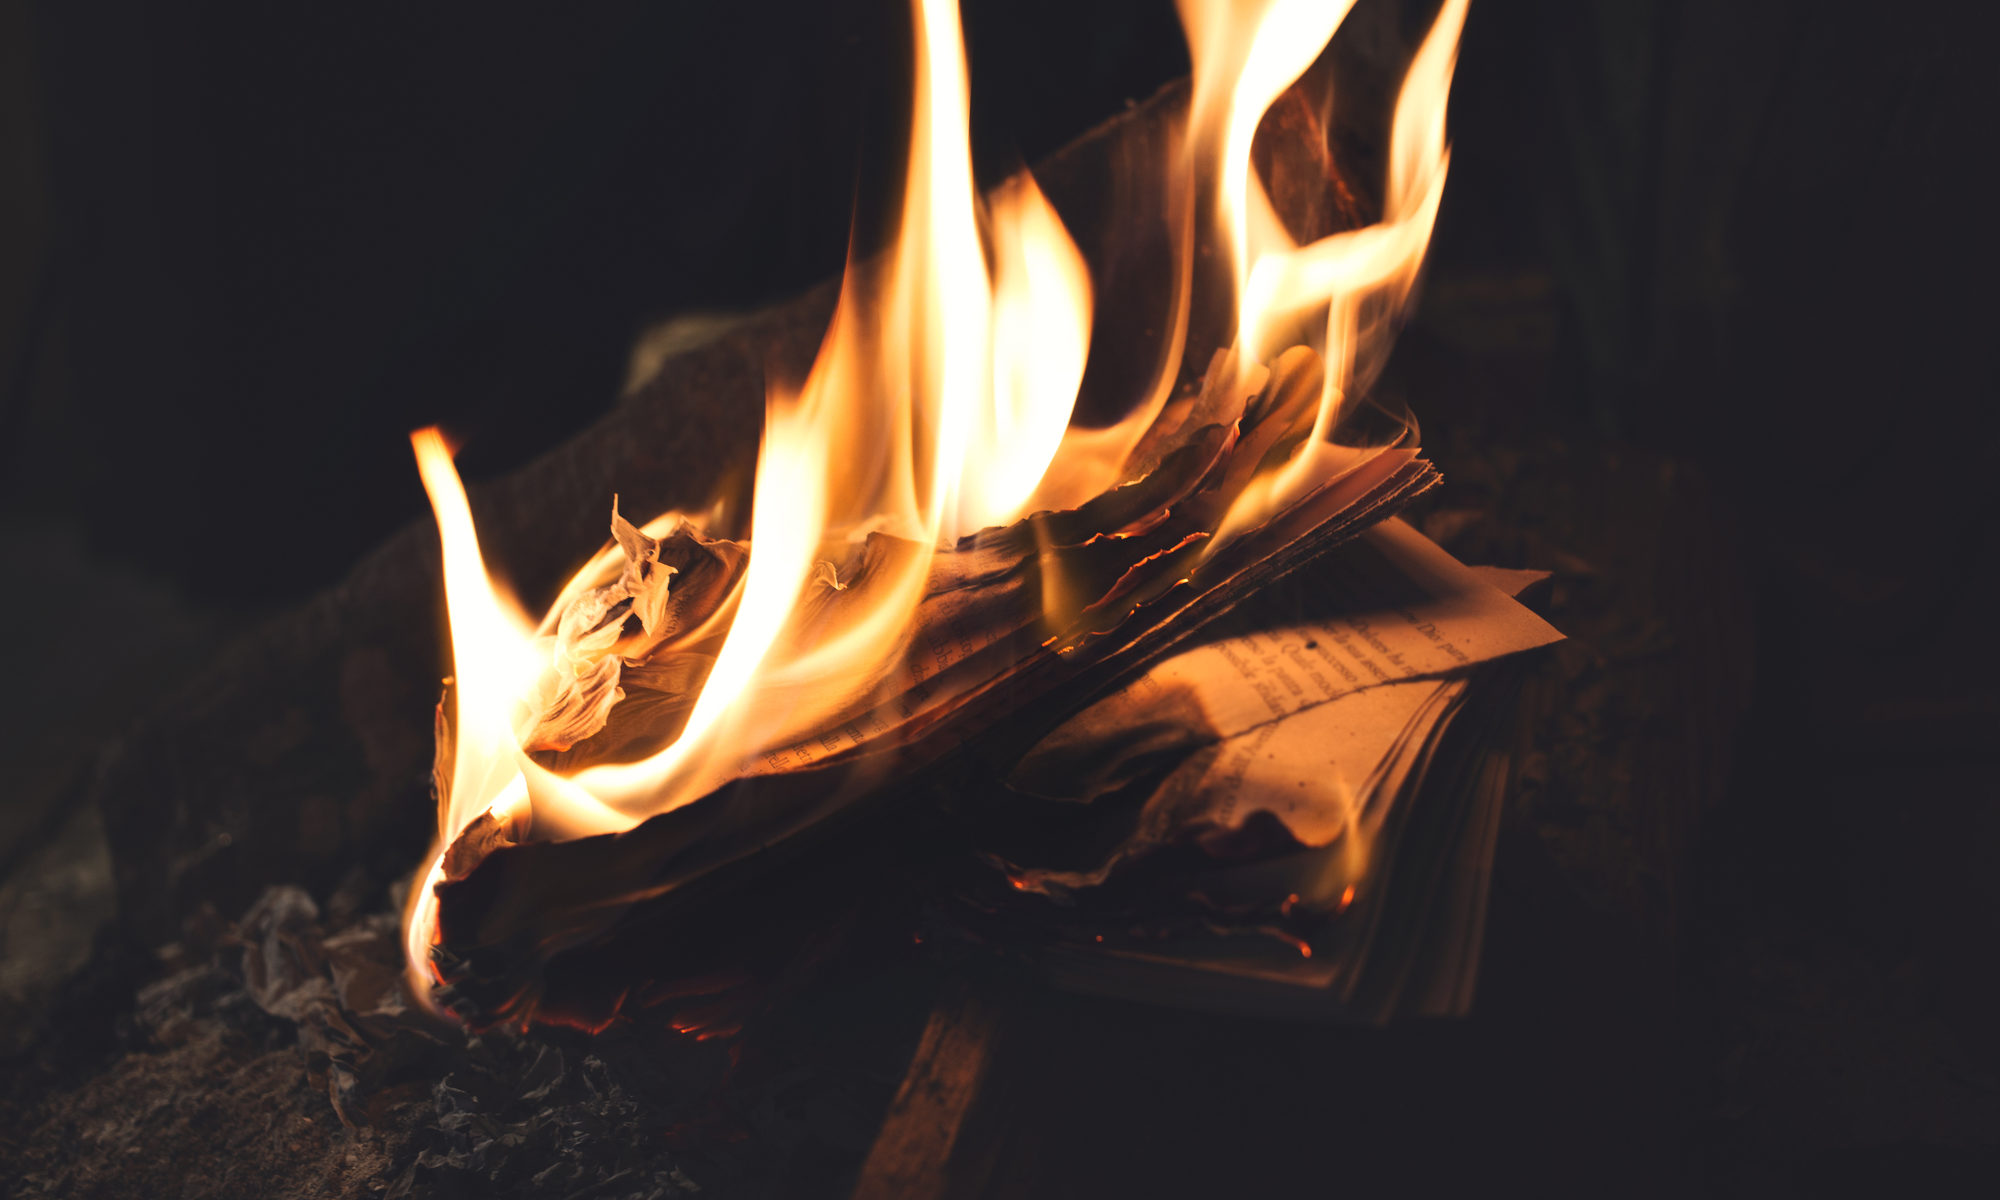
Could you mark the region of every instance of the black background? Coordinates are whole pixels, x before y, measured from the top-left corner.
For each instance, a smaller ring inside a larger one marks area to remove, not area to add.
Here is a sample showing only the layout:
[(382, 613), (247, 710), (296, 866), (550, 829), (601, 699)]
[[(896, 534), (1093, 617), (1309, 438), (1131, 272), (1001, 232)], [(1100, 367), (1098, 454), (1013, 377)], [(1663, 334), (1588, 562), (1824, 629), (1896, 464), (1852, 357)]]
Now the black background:
[[(614, 403), (633, 336), (651, 318), (745, 308), (795, 292), (838, 271), (857, 194), (867, 195), (905, 100), (903, 6), (890, 0), (493, 6), (8, 2), (2, 43), (5, 175), (0, 212), (0, 491), (10, 529), (41, 529), (83, 567), (58, 582), (32, 543), (12, 543), (4, 577), (23, 665), (93, 633), (46, 589), (91, 589), (94, 565), (169, 595), (211, 632), (332, 586), (363, 552), (424, 512), (404, 433), (438, 421), (464, 439), (466, 474), (489, 478), (531, 458)], [(1989, 20), (1943, 3), (1481, 0), (1472, 7), (1451, 107), (1455, 161), (1430, 270), (1432, 297), (1477, 280), (1527, 281), (1547, 359), (1546, 383), (1485, 420), (1495, 430), (1667, 451), (1710, 473), (1739, 522), (1758, 595), (1758, 697), (1716, 858), (1890, 967), (1919, 952), (1953, 964), (1925, 1004), (1992, 1067), (1996, 819), (1991, 563), (2000, 447), (1995, 428)], [(1168, 0), (966, 0), (978, 158), (988, 176), (1044, 154), (1187, 69)], [(1956, 1158), (1846, 1129), (1859, 1169)], [(171, 632), (150, 651), (175, 662)]]
[[(729, 5), (611, 4), (532, 13), (452, 7), (46, 4), (14, 13), (5, 462), (10, 502), (71, 504), (91, 537), (206, 598), (278, 603), (322, 586), (422, 506), (402, 434), (440, 420), (465, 439), (468, 474), (497, 474), (579, 427), (613, 400), (631, 338), (646, 320), (689, 309), (741, 309), (800, 289), (838, 270), (855, 201), (904, 104), (902, 6), (877, 0)], [(1481, 3), (1471, 16), (1452, 110), (1457, 164), (1432, 266), (1436, 278), (1499, 268), (1548, 274), (1562, 324), (1549, 391), (1512, 420), (1666, 446), (1711, 463), (1765, 512), (1889, 539), (1901, 569), (1976, 534), (1933, 510), (1910, 548), (1909, 501), (1977, 501), (1992, 440), (1981, 280), (1992, 260), (1976, 30), (1954, 5), (1911, 5), (1890, 19), (1862, 4), (1563, 4)], [(967, 3), (978, 156), (987, 174), (1039, 157), (1187, 67), (1172, 7), (1160, 0)], [(1900, 503), (1853, 504), (1840, 482), (1881, 456), (1905, 476)], [(261, 545), (252, 571), (235, 548), (244, 536)]]

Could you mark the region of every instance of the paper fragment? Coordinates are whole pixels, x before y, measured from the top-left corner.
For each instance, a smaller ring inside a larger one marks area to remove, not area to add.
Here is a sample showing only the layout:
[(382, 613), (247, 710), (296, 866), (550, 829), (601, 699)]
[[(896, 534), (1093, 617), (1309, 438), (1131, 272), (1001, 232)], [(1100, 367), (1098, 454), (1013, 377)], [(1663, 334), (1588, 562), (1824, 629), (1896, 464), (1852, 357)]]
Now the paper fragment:
[(1365, 532), (1354, 545), (1322, 561), (1299, 584), (1255, 597), (1227, 622), (1229, 632), (1157, 664), (1131, 683), (1082, 711), (1028, 752), (1008, 782), (1018, 790), (1052, 799), (1088, 800), (1130, 782), (1135, 771), (1166, 749), (1193, 747), (1234, 737), (1367, 688), (1444, 673), (1560, 640), (1558, 631), (1436, 547), (1404, 522), (1391, 519)]

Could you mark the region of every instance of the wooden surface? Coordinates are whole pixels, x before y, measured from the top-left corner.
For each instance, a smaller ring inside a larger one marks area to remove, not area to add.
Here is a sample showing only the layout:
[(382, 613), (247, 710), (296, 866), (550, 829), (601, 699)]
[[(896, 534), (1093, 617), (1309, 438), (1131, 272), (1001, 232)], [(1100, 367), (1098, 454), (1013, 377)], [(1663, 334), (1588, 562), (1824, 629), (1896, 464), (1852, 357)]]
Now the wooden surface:
[(993, 1057), (1001, 1014), (1000, 1004), (963, 979), (955, 979), (946, 987), (933, 1008), (916, 1049), (861, 1168), (853, 1193), (855, 1200), (893, 1200), (900, 1197), (944, 1196), (951, 1183), (953, 1154)]

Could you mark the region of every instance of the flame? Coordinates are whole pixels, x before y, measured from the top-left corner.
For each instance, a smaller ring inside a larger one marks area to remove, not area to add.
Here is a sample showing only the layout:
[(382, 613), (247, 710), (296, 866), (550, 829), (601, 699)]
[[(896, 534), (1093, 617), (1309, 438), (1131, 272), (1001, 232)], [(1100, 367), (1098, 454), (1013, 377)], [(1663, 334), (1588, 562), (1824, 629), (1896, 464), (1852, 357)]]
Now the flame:
[[(1288, 236), (1251, 164), (1251, 145), (1266, 110), (1320, 57), (1354, 0), (1178, 0), (1195, 68), (1186, 136), (1167, 185), (1172, 261), (1161, 359), (1124, 420), (1106, 430), (1069, 427), (1092, 338), (1092, 286), (1085, 263), (1055, 210), (1026, 172), (983, 199), (976, 189), (968, 141), (969, 93), (957, 0), (910, 0), (916, 38), (913, 117), (900, 216), (881, 253), (852, 252), (833, 319), (803, 383), (771, 387), (747, 525), (752, 552), (714, 624), (721, 643), (678, 737), (645, 757), (560, 773), (541, 767), (522, 750), (536, 715), (527, 699), (558, 655), (559, 615), (621, 567), (623, 552), (607, 547), (568, 583), (539, 627), (531, 624), (486, 571), (465, 493), (437, 430), (411, 437), (441, 535), (453, 668), (448, 777), (440, 766), (439, 842), (419, 876), (405, 918), (412, 990), (426, 998), (447, 848), (485, 815), (510, 837), (564, 838), (622, 831), (706, 794), (770, 750), (811, 732), (857, 699), (890, 690), (939, 545), (1042, 507), (1071, 506), (1121, 482), (1128, 456), (1179, 384), (1188, 328), (1198, 218), (1212, 224), (1226, 251), (1242, 378), (1251, 379), (1275, 334), (1324, 309), (1326, 377), (1314, 439), (1243, 494), (1213, 546), (1324, 481), (1344, 461), (1331, 442), (1343, 399), (1415, 284), (1448, 166), (1443, 116), (1466, 0), (1447, 0), (1411, 66), (1398, 99), (1382, 220), (1302, 247)], [(866, 581), (869, 601), (807, 623), (813, 589), (846, 587), (833, 566), (870, 532), (892, 534), (914, 550), (877, 561)], [(673, 512), (646, 523), (644, 534), (663, 539), (682, 520)]]
[[(1314, 63), (1352, 7), (1355, 0), (1266, 0), (1250, 5), (1223, 0), (1179, 0), (1177, 7), (1186, 32), (1194, 68), (1190, 118), (1193, 129), (1191, 145), (1199, 160), (1213, 159), (1215, 178), (1214, 208), (1234, 267), (1232, 282), (1239, 294), (1250, 272), (1252, 188), (1251, 147), (1258, 126), (1270, 105)], [(1283, 237), (1282, 225), (1272, 215), (1258, 224), (1263, 237)], [(1261, 216), (1269, 213), (1269, 204), (1258, 184), (1255, 194)]]
[[(1406, 72), (1395, 109), (1382, 219), (1367, 226), (1337, 233), (1302, 247), (1295, 244), (1270, 209), (1268, 198), (1247, 168), (1255, 122), (1241, 105), (1254, 105), (1257, 118), (1302, 70), (1298, 49), (1265, 51), (1261, 28), (1244, 55), (1246, 81), (1237, 86), (1222, 121), (1227, 129), (1219, 204), (1239, 279), (1238, 346), (1245, 367), (1277, 348), (1268, 344), (1271, 329), (1323, 305), (1327, 310), (1320, 352), (1326, 368), (1313, 432), (1289, 463), (1248, 487), (1219, 528), (1212, 545), (1219, 547), (1322, 484), (1353, 461), (1333, 443), (1346, 398), (1380, 363), (1417, 281), (1438, 212), (1449, 164), (1446, 130), (1447, 102), (1468, 0), (1445, 0)], [(1273, 0), (1271, 25), (1305, 38), (1326, 31), (1317, 44), (1322, 49), (1352, 6), (1350, 1), (1329, 5), (1318, 25), (1307, 19), (1308, 0)], [(1183, 0), (1184, 21), (1192, 8), (1211, 21), (1224, 0)], [(1253, 87), (1247, 77), (1257, 67), (1264, 71)], [(1246, 213), (1262, 215), (1253, 227)]]
[(465, 493), (441, 433), (427, 428), (411, 435), (421, 477), (440, 527), (444, 583), (449, 613), (456, 704), (452, 766), (453, 806), (443, 814), (442, 836), (457, 832), (472, 811), (498, 792), (511, 774), (517, 699), (535, 676), (531, 627), (518, 607), (500, 595), (485, 567)]
[[(1305, 247), (1275, 244), (1258, 258), (1247, 282), (1240, 327), (1243, 342), (1255, 346), (1264, 327), (1337, 296), (1350, 303), (1372, 291), (1384, 290), (1393, 305), (1401, 305), (1413, 286), (1435, 222), (1449, 164), (1445, 133), (1446, 104), (1468, 0), (1446, 0), (1411, 64), (1399, 94), (1392, 133), (1383, 219), (1375, 224), (1330, 236)], [(1351, 344), (1357, 332), (1351, 323), (1329, 324), (1329, 349), (1337, 340)]]
[[(881, 677), (898, 659), (903, 637), (929, 577), (930, 554), (911, 555), (874, 582), (876, 600), (844, 629), (816, 630), (811, 644), (774, 657), (827, 541), (873, 527), (886, 527), (925, 547), (1016, 517), (1043, 475), (1068, 423), (1088, 346), (1090, 287), (1082, 258), (1052, 208), (1027, 175), (1009, 184), (986, 213), (975, 190), (967, 133), (969, 101), (957, 7), (948, 0), (921, 0), (912, 7), (919, 33), (917, 100), (902, 218), (887, 261), (851, 263), (830, 331), (800, 392), (771, 395), (751, 513), (752, 554), (734, 623), (683, 732), (673, 744), (641, 762), (593, 767), (566, 782), (632, 816), (652, 815), (703, 794), (785, 733), (804, 733), (852, 693), (854, 681)], [(996, 269), (989, 274), (980, 218), (986, 217)]]
[(982, 516), (969, 525), (998, 524), (1018, 514), (1039, 486), (1064, 439), (1085, 366), (1091, 326), (1091, 287), (1085, 263), (1030, 175), (1022, 174), (1007, 182), (994, 200), (992, 222), (996, 252), (994, 330), (994, 402), (983, 436), (995, 450), (978, 474)]

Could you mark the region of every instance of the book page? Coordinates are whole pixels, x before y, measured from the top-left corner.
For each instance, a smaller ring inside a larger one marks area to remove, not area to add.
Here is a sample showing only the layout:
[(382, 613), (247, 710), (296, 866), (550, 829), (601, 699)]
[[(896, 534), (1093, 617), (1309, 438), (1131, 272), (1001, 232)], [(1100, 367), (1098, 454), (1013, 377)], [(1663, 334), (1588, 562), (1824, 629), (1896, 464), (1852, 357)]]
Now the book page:
[[(1086, 708), (1036, 745), (1011, 775), (1010, 787), (1049, 799), (1088, 800), (1130, 781), (1139, 765), (1164, 751), (1231, 739), (1347, 695), (1401, 681), (1432, 677), (1557, 641), (1562, 634), (1398, 519), (1383, 522), (1300, 575), (1302, 579), (1256, 597), (1228, 620), (1224, 633), (1159, 663), (1130, 683)], [(1536, 572), (1511, 572), (1502, 577), (1526, 585), (1542, 577)]]

